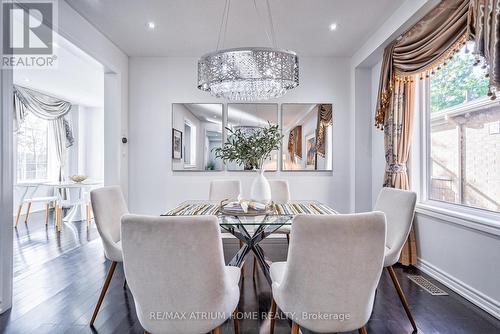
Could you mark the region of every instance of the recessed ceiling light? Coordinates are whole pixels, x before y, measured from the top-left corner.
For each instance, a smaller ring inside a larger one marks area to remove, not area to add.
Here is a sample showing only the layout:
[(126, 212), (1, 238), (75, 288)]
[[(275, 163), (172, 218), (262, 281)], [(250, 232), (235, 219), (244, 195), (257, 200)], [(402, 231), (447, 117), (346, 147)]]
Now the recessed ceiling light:
[(147, 27), (151, 30), (154, 30), (156, 26), (155, 23), (156, 22), (151, 21), (147, 23)]
[(337, 23), (331, 23), (329, 27), (330, 31), (334, 31), (337, 30)]

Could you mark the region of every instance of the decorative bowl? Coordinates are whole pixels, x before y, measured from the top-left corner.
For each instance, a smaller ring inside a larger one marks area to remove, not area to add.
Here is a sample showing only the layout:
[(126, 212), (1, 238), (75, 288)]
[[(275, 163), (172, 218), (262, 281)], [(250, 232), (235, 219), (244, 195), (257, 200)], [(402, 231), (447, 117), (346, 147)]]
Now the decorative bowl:
[(82, 182), (88, 178), (88, 176), (82, 175), (75, 175), (68, 177), (73, 181), (77, 183), (81, 183)]

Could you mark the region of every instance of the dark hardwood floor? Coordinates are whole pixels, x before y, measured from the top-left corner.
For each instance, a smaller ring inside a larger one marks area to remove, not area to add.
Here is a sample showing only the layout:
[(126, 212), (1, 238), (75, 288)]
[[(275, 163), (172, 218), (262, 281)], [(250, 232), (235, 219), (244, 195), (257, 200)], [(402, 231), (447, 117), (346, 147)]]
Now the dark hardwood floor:
[[(93, 329), (88, 324), (110, 262), (105, 260), (100, 240), (94, 224), (88, 229), (84, 223), (65, 224), (61, 233), (57, 235), (52, 224), (46, 228), (43, 222), (43, 214), (36, 213), (31, 216), (27, 226), (21, 221), (14, 235), (14, 287), (13, 308), (0, 316), (0, 333), (7, 333), (144, 333), (137, 319), (132, 294), (122, 287), (124, 278), (122, 267), (118, 266)], [(418, 273), (417, 269), (405, 269), (397, 267), (397, 274), (419, 328), (419, 333), (482, 333), (500, 333), (500, 322), (438, 283), (433, 281), (451, 295), (447, 296), (432, 296), (405, 277), (407, 273)], [(367, 326), (368, 333), (393, 334), (411, 333), (412, 329), (390, 280), (388, 273), (384, 271), (378, 290), (373, 314)], [(251, 270), (252, 260), (250, 256), (245, 269), (245, 276), (241, 284), (241, 295), (239, 310), (243, 312), (257, 312), (260, 316), (270, 309), (271, 297), (270, 287), (261, 273), (253, 282)], [(274, 261), (285, 260), (287, 250), (285, 238), (270, 240), (263, 245), (267, 255)], [(245, 319), (240, 322), (241, 333), (269, 333), (268, 320), (261, 319)], [(227, 260), (236, 252), (238, 245), (235, 239), (225, 239), (224, 248)], [(286, 320), (277, 320), (275, 333), (290, 333), (290, 323)], [(227, 322), (222, 329), (222, 333), (233, 333), (233, 322)], [(311, 333), (303, 329), (302, 333)]]

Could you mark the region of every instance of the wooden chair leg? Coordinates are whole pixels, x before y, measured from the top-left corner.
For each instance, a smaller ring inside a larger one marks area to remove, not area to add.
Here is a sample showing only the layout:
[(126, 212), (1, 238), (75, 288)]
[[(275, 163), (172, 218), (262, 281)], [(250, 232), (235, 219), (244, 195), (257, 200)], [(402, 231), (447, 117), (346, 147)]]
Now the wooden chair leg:
[(236, 308), (233, 313), (233, 317), (234, 331), (235, 334), (239, 334), (240, 333), (240, 329), (238, 315), (239, 311), (238, 308)]
[(19, 220), (22, 209), (23, 204), (21, 202), (21, 206), (20, 204), (18, 208), (15, 224), (15, 227), (17, 227)]
[(46, 203), (45, 206), (45, 223), (46, 227), (48, 225), (49, 215), (49, 203)]
[(145, 330), (144, 329), (144, 334), (151, 334)]
[(299, 334), (299, 327), (297, 323), (295, 322), (293, 322), (292, 327), (292, 329), (291, 334)]
[(215, 328), (213, 331), (212, 329), (212, 334), (220, 334), (221, 333), (220, 328), (221, 327), (219, 327)]
[(117, 262), (113, 261), (109, 269), (103, 286), (97, 303), (94, 310), (93, 315), (90, 322), (90, 326), (93, 326), (95, 320), (103, 300), (108, 288), (110, 283), (117, 264)]
[(56, 221), (56, 229), (59, 233), (61, 231), (62, 223), (62, 209), (61, 207), (57, 207), (56, 210), (57, 210)]
[(88, 204), (86, 204), (86, 222), (88, 228), (90, 225), (90, 205)]
[(33, 203), (29, 202), (28, 204), (27, 211), (25, 216), (25, 220), (24, 223), (27, 224), (28, 217), (30, 212), (31, 204)]
[(274, 334), (275, 321), (276, 315), (277, 306), (275, 301), (274, 298), (272, 300), (270, 316), (270, 334)]
[(365, 327), (361, 327), (358, 331), (359, 334), (367, 334), (367, 331)]
[(401, 302), (403, 306), (408, 318), (411, 323), (414, 330), (414, 331), (418, 331), (417, 326), (415, 321), (412, 315), (406, 298), (400, 286), (399, 282), (397, 278), (394, 270), (392, 266), (388, 266), (387, 269), (389, 273), (393, 283), (395, 287)]

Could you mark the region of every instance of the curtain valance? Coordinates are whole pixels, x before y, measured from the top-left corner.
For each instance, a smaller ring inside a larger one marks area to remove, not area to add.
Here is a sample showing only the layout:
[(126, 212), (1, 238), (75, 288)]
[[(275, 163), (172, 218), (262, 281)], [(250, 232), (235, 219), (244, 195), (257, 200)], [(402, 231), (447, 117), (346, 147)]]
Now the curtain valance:
[(452, 57), (467, 40), (469, 35), (468, 22), (470, 0), (444, 0), (399, 38), (385, 48), (380, 78), (375, 125), (382, 129), (386, 120), (386, 111), (389, 106), (395, 86), (395, 81), (413, 82), (415, 74), (421, 74), (420, 78), (428, 77), (447, 64), (447, 60)]
[(57, 128), (61, 138), (65, 138), (65, 146), (69, 147), (73, 145), (74, 139), (69, 121), (63, 116), (67, 115), (71, 108), (71, 103), (22, 86), (14, 85), (14, 95), (15, 129), (17, 129), (23, 122), (28, 112), (30, 112), (37, 117), (49, 121)]

